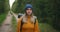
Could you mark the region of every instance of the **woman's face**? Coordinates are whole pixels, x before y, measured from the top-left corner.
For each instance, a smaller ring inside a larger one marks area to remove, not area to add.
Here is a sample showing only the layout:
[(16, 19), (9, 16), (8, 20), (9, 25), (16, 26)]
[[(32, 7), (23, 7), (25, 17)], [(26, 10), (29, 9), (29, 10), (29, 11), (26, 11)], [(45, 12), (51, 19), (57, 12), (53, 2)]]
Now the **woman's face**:
[(26, 11), (27, 15), (31, 15), (32, 13), (32, 9), (31, 8), (27, 8)]

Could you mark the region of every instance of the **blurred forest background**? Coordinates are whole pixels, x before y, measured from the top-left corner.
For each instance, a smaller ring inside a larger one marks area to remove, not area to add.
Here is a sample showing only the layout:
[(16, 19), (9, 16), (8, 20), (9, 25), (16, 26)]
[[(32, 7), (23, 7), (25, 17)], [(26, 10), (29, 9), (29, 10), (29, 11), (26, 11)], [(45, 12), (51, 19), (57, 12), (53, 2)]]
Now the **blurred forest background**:
[[(28, 5), (28, 3), (33, 5), (34, 13), (37, 17), (38, 18), (40, 27), (41, 27), (44, 26), (45, 28), (45, 25), (49, 31), (49, 29), (48, 28), (52, 27), (54, 29), (60, 32), (60, 0), (15, 0), (15, 2), (14, 2), (12, 7), (11, 10), (12, 12), (13, 10), (13, 12), (18, 14), (19, 13), (24, 13), (24, 8), (27, 3)], [(0, 0), (0, 16), (1, 20), (0, 18), (0, 24), (2, 20), (1, 21), (2, 17), (4, 19), (6, 15), (7, 12), (10, 11), (9, 1), (7, 0)], [(49, 26), (50, 24), (50, 27), (47, 27), (47, 25), (48, 24)], [(47, 23), (46, 26), (45, 24), (42, 23)], [(43, 26), (41, 26), (41, 25), (42, 25)], [(51, 30), (51, 32), (52, 32), (52, 31)], [(56, 31), (55, 30), (55, 32), (56, 32)]]

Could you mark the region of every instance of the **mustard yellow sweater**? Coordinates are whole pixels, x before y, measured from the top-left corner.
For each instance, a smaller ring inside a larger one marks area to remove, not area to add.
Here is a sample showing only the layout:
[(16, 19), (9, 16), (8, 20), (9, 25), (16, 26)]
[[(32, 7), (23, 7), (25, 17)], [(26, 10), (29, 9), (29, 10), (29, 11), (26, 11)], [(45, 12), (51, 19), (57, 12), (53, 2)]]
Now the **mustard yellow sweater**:
[[(38, 21), (36, 18), (36, 23), (34, 24), (31, 23), (30, 18), (29, 16), (26, 22), (26, 23), (23, 24), (22, 28), (22, 32), (35, 32), (39, 32)], [(17, 28), (17, 32), (21, 32), (20, 30), (22, 18), (19, 18), (18, 21)]]

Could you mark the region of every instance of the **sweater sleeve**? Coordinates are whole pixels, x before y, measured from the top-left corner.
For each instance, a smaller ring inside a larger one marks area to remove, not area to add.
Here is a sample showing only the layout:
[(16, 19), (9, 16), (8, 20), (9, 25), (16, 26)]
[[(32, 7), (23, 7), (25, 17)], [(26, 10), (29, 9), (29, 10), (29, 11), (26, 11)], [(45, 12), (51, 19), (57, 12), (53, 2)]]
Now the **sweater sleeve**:
[(39, 29), (38, 24), (38, 20), (36, 19), (35, 27), (34, 28), (34, 32), (40, 32)]
[(17, 32), (20, 32), (21, 23), (21, 19), (19, 17), (17, 25)]

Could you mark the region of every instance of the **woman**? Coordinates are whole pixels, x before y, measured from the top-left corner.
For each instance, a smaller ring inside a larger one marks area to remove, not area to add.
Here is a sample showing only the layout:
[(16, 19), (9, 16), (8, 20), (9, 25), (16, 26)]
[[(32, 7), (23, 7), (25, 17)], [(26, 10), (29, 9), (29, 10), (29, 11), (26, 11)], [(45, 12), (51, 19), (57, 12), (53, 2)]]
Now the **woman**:
[(27, 4), (25, 8), (25, 14), (18, 19), (17, 32), (39, 32), (38, 24), (38, 20), (37, 20), (36, 16), (33, 15), (33, 8), (31, 4)]

